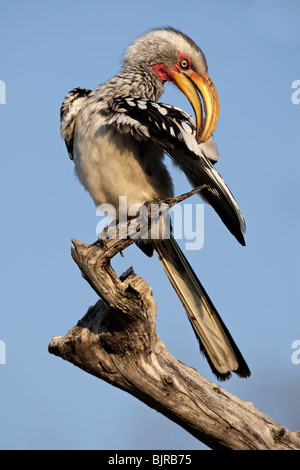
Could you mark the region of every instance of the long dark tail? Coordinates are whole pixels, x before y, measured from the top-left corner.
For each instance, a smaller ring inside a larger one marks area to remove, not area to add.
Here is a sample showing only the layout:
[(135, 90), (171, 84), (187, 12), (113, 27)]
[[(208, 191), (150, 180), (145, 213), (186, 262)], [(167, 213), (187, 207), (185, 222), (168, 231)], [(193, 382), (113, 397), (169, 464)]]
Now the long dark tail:
[(154, 244), (154, 248), (164, 268), (167, 275), (182, 303), (187, 313), (189, 319), (200, 344), (200, 348), (206, 357), (212, 370), (221, 381), (230, 378), (232, 370), (241, 377), (250, 377), (250, 371), (239, 350), (210, 299), (172, 235), (170, 239), (157, 240)]

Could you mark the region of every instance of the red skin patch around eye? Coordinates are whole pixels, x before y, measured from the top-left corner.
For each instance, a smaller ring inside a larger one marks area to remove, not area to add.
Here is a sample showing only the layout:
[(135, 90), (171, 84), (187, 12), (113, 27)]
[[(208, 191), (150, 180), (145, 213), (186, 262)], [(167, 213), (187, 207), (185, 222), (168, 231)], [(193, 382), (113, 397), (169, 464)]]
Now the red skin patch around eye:
[(186, 59), (189, 65), (189, 69), (191, 66), (191, 60), (189, 56), (187, 54), (183, 53), (177, 53), (178, 59), (178, 63), (176, 64), (180, 69), (180, 65), (179, 65), (182, 59)]
[[(152, 69), (154, 72), (159, 78), (163, 82), (172, 80), (171, 78), (169, 69), (162, 63), (158, 63), (154, 65), (153, 64)], [(187, 54), (181, 53), (177, 53), (178, 59), (178, 63), (174, 64), (173, 69), (177, 71), (181, 71), (182, 69), (180, 65), (180, 63), (182, 59), (186, 59), (189, 65), (189, 69), (191, 66), (191, 62), (190, 58)]]

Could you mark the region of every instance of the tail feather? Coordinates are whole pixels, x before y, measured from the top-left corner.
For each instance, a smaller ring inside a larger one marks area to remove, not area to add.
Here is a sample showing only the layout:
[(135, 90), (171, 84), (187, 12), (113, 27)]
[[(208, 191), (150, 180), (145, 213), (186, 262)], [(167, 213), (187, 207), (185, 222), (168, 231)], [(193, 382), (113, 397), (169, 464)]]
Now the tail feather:
[(221, 381), (230, 378), (232, 371), (241, 377), (246, 377), (250, 376), (250, 371), (244, 359), (202, 285), (179, 247), (172, 234), (170, 239), (156, 240), (154, 247), (156, 252), (164, 268), (166, 273), (185, 309), (191, 324), (199, 341), (201, 350), (207, 359), (212, 370)]

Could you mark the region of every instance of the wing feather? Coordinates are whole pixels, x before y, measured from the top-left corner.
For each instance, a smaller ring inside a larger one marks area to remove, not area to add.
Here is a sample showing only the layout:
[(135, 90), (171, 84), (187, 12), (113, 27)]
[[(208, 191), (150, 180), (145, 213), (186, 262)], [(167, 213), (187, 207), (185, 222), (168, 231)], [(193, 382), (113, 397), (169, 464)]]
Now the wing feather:
[(193, 118), (178, 108), (137, 97), (117, 97), (110, 102), (107, 111), (107, 122), (116, 126), (122, 133), (129, 130), (137, 139), (152, 140), (159, 147), (165, 151), (186, 175), (193, 187), (205, 184), (209, 186), (201, 191), (201, 195), (215, 210), (225, 225), (241, 244), (245, 245), (244, 235), (246, 231), (246, 224), (242, 213), (234, 197), (223, 179), (214, 166), (213, 162), (206, 156), (195, 138), (195, 130)]
[(72, 161), (73, 158), (73, 145), (74, 131), (76, 118), (78, 114), (82, 108), (88, 97), (91, 92), (91, 90), (80, 87), (77, 87), (70, 91), (66, 96), (62, 104), (60, 109), (61, 131), (61, 135), (65, 142), (69, 156)]

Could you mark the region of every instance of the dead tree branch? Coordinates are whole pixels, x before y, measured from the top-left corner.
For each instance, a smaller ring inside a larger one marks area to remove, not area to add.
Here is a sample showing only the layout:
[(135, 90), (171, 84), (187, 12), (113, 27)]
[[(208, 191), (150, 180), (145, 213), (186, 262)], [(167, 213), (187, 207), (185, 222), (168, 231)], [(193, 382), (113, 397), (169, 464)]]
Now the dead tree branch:
[[(300, 433), (290, 431), (256, 409), (254, 405), (241, 400), (205, 378), (196, 371), (172, 357), (156, 332), (156, 304), (146, 281), (129, 270), (120, 280), (110, 265), (111, 258), (135, 241), (127, 236), (121, 237), (122, 230), (128, 231), (128, 224), (123, 224), (117, 228), (118, 239), (108, 238), (104, 241), (90, 245), (86, 245), (77, 240), (73, 240), (72, 256), (81, 271), (82, 275), (101, 298), (64, 337), (54, 336), (49, 346), (49, 352), (62, 358), (89, 373), (129, 393), (175, 422), (212, 449), (223, 450), (300, 450)], [(194, 191), (178, 198), (166, 201), (169, 206), (191, 195)]]

